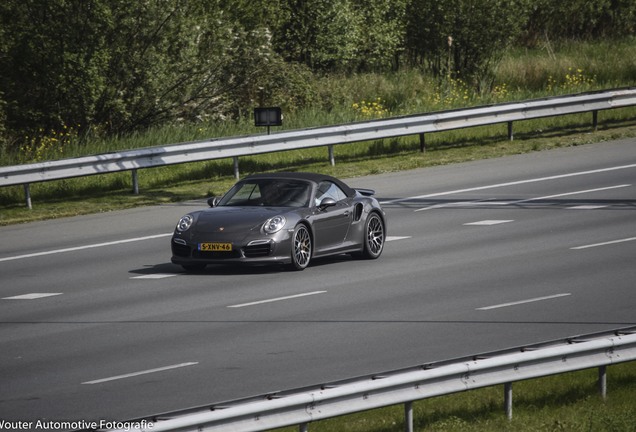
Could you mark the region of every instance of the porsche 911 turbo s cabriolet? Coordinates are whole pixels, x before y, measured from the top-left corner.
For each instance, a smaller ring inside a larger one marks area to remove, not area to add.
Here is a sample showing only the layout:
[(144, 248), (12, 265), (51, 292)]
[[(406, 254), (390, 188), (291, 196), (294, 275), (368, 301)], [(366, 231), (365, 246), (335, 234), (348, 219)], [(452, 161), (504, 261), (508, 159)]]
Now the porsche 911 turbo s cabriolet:
[(297, 270), (304, 270), (312, 259), (339, 254), (350, 254), (368, 259), (376, 259), (382, 254), (386, 237), (386, 217), (372, 190), (351, 188), (339, 179), (326, 175), (307, 173), (275, 173), (251, 175), (236, 183), (224, 196), (208, 200), (209, 208), (185, 214), (178, 222), (171, 240), (172, 262), (181, 266), (188, 271), (203, 269), (207, 264), (234, 263), (270, 264), (281, 263)]

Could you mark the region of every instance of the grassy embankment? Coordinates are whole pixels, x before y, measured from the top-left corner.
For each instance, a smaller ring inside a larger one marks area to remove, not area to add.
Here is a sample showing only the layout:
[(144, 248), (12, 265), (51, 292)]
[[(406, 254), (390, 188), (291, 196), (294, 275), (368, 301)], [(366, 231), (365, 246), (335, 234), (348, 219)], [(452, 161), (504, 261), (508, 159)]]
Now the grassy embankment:
[[(509, 421), (505, 414), (503, 385), (418, 401), (413, 404), (414, 429), (418, 432), (630, 432), (636, 431), (636, 362), (608, 367), (608, 395), (604, 402), (597, 390), (597, 370), (593, 369), (515, 383), (513, 385), (513, 418)], [(399, 405), (321, 421), (309, 424), (309, 432), (404, 432), (404, 407)], [(279, 432), (296, 432), (297, 426), (275, 430)]]
[[(436, 111), (634, 85), (636, 81), (636, 43), (624, 42), (591, 44), (571, 43), (557, 48), (547, 47), (533, 51), (511, 51), (499, 67), (494, 89), (483, 94), (470, 89), (460, 80), (436, 81), (414, 70), (387, 75), (318, 78), (320, 91), (316, 106), (298, 112), (286, 113), (283, 128), (289, 129), (338, 124), (357, 120)], [(240, 174), (274, 170), (299, 170), (324, 172), (344, 178), (451, 163), (636, 136), (636, 109), (624, 108), (599, 112), (599, 131), (591, 131), (591, 114), (567, 116), (515, 123), (515, 141), (508, 142), (506, 124), (459, 130), (427, 135), (427, 153), (419, 153), (419, 138), (415, 136), (379, 141), (335, 146), (336, 167), (329, 166), (326, 147), (240, 158)], [(34, 210), (25, 209), (23, 188), (19, 186), (0, 189), (0, 225), (193, 199), (222, 194), (233, 183), (232, 160), (216, 160), (139, 171), (140, 195), (131, 194), (131, 173), (111, 174), (35, 184), (31, 185)], [(18, 154), (0, 153), (0, 166), (214, 138), (263, 133), (246, 120), (219, 124), (172, 125), (117, 139), (92, 138), (82, 142), (73, 127), (50, 133), (38, 144), (24, 146)]]

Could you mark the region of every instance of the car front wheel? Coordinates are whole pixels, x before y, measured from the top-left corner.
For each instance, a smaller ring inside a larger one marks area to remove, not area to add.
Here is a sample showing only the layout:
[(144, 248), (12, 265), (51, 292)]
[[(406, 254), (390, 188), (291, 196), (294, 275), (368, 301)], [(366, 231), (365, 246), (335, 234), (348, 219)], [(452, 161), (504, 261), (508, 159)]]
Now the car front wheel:
[(296, 270), (304, 270), (308, 265), (310, 261), (312, 252), (312, 243), (309, 231), (305, 225), (301, 224), (295, 228), (292, 238), (292, 245), (291, 256), (292, 268)]
[(363, 249), (363, 257), (369, 259), (376, 259), (381, 255), (386, 237), (384, 221), (378, 214), (374, 212), (369, 215), (365, 223), (365, 235)]

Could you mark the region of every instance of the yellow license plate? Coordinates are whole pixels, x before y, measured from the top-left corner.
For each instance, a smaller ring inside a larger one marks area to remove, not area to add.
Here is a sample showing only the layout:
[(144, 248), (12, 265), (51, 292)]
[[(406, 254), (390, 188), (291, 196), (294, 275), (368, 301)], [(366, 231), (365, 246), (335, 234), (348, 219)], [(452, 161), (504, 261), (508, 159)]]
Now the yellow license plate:
[(200, 251), (219, 252), (232, 252), (232, 243), (199, 243), (198, 248)]

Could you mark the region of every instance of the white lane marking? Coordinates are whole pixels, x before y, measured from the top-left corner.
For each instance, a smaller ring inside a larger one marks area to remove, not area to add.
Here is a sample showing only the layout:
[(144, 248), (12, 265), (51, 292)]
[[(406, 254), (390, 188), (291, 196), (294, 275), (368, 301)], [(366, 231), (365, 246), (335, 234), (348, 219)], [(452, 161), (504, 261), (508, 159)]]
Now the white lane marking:
[(174, 233), (169, 233), (165, 234), (160, 234), (142, 237), (134, 238), (102, 243), (81, 246), (34, 253), (10, 257), (0, 258), (0, 262), (23, 259), (36, 257), (55, 254), (78, 251), (89, 249), (122, 244), (141, 241), (154, 239), (171, 236)]
[(616, 244), (625, 242), (634, 241), (636, 240), (636, 237), (633, 237), (629, 238), (621, 239), (605, 242), (599, 243), (580, 246), (570, 248), (573, 250), (579, 250), (597, 247)]
[(631, 164), (629, 165), (619, 166), (595, 170), (577, 172), (566, 174), (529, 179), (490, 185), (478, 187), (462, 189), (423, 195), (397, 199), (386, 201), (382, 201), (381, 204), (389, 204), (411, 200), (429, 198), (448, 195), (498, 188), (523, 184), (539, 182), (559, 179), (578, 176), (594, 174), (625, 169), (636, 168), (636, 164)]
[(131, 277), (130, 279), (160, 279), (172, 277), (177, 276), (177, 274), (146, 274), (148, 275), (143, 275)]
[(412, 238), (412, 236), (387, 236), (385, 240), (388, 242)]
[(601, 188), (592, 189), (559, 194), (552, 195), (548, 196), (538, 197), (522, 200), (514, 201), (507, 203), (512, 205), (522, 203), (541, 200), (545, 200), (567, 196), (583, 194), (594, 192), (603, 191), (614, 189), (629, 187), (632, 185), (628, 184), (622, 184), (624, 185), (619, 185)]
[(2, 300), (30, 300), (44, 298), (52, 296), (62, 295), (64, 293), (32, 293), (28, 294), (20, 295), (15, 296), (2, 298)]
[(416, 212), (440, 208), (444, 208), (456, 206), (472, 206), (476, 205), (491, 206), (498, 206), (515, 205), (517, 204), (535, 201), (545, 200), (567, 196), (575, 195), (621, 188), (630, 187), (630, 184), (623, 184), (625, 185), (620, 185), (572, 192), (532, 198), (522, 200), (508, 201), (488, 201), (488, 199), (455, 203), (433, 205), (415, 210)]
[(472, 201), (468, 201), (451, 203), (441, 204), (437, 204), (414, 210), (414, 212), (417, 212), (429, 210), (441, 208), (456, 207), (476, 206), (484, 203), (488, 199), (481, 199), (483, 200)]
[(572, 295), (570, 293), (563, 293), (559, 294), (548, 296), (534, 298), (515, 302), (511, 302), (507, 303), (484, 307), (478, 308), (475, 310), (489, 310), (493, 309), (506, 307), (535, 302), (563, 297)]
[[(77, 251), (108, 246), (123, 244), (166, 237), (170, 236), (174, 233), (170, 233), (160, 234), (142, 237), (133, 238), (109, 242), (81, 246), (34, 253), (8, 257), (0, 258), (0, 262), (16, 260), (36, 257), (61, 253)], [(410, 237), (387, 237), (387, 241), (397, 240)]]
[(566, 209), (575, 210), (594, 210), (609, 207), (608, 205), (578, 205), (580, 206), (575, 206), (569, 207)]
[(137, 372), (121, 375), (106, 378), (83, 382), (80, 384), (85, 384), (89, 385), (96, 384), (122, 379), (148, 374), (169, 370), (191, 366), (199, 364), (197, 362), (189, 362), (168, 366), (152, 369)]
[(228, 308), (239, 308), (256, 305), (292, 299), (320, 294), (326, 293), (328, 291), (317, 291), (313, 292), (287, 296), (259, 301), (228, 306)]
[(484, 221), (480, 221), (468, 223), (463, 224), (463, 225), (470, 226), (488, 226), (506, 223), (512, 222), (515, 220), (482, 220)]

